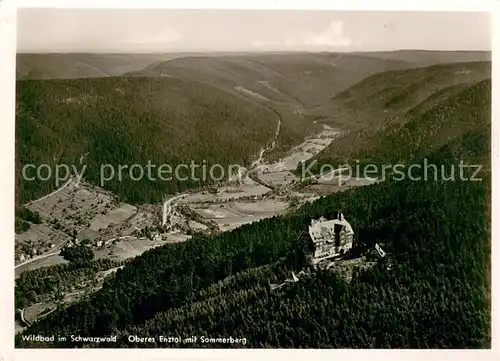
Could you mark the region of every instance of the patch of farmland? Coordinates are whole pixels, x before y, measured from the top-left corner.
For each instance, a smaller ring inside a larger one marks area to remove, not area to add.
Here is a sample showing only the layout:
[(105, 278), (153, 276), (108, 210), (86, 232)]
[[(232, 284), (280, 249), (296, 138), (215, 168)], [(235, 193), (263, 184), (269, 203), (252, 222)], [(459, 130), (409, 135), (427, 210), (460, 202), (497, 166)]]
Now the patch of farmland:
[(29, 263), (27, 263), (15, 268), (15, 278), (18, 278), (23, 272), (36, 269), (43, 267), (47, 267), (63, 263), (68, 263), (68, 261), (58, 254), (54, 254), (35, 260)]
[(246, 176), (241, 185), (237, 185), (227, 186), (219, 188), (220, 192), (219, 194), (212, 194), (207, 191), (189, 194), (182, 198), (179, 202), (180, 205), (197, 203), (210, 202), (210, 203), (223, 202), (228, 200), (246, 197), (255, 197), (260, 196), (272, 190), (258, 183), (247, 177)]
[(146, 238), (124, 237), (122, 239), (118, 239), (110, 245), (102, 248), (96, 249), (94, 252), (96, 259), (107, 258), (121, 261), (138, 256), (150, 249), (170, 243), (182, 242), (191, 237), (183, 234), (167, 234), (162, 236), (162, 239), (158, 240), (151, 240)]
[(275, 186), (288, 185), (292, 183), (300, 180), (300, 178), (295, 175), (288, 170), (283, 171), (274, 171), (264, 172), (261, 174), (259, 174), (259, 178), (267, 184), (273, 185)]
[(78, 186), (75, 181), (71, 181), (65, 188), (44, 199), (32, 203), (26, 206), (41, 215), (42, 219), (52, 221), (53, 224), (57, 223), (59, 228), (69, 234), (72, 234), (74, 229), (78, 230), (89, 226), (92, 219), (98, 215), (106, 212), (114, 206), (114, 200), (110, 193), (82, 182)]
[(288, 206), (288, 203), (276, 200), (266, 199), (255, 202), (233, 202), (225, 204), (214, 205), (210, 205), (205, 208), (197, 208), (193, 210), (205, 219), (215, 221), (221, 230), (224, 231), (235, 229), (242, 225), (279, 214), (285, 211)]
[(318, 194), (325, 195), (331, 193), (344, 191), (351, 188), (361, 186), (369, 185), (378, 181), (376, 180), (364, 178), (353, 178), (347, 179), (343, 179), (339, 180), (338, 178), (323, 180), (316, 184), (311, 185), (305, 188), (304, 191), (313, 192)]
[(92, 220), (90, 224), (90, 228), (96, 231), (106, 228), (111, 225), (119, 224), (126, 221), (133, 216), (137, 211), (136, 207), (126, 203), (122, 203), (119, 207), (112, 210), (102, 215), (97, 216)]
[(63, 232), (53, 228), (47, 225), (42, 223), (43, 224), (31, 224), (30, 228), (27, 231), (20, 234), (16, 234), (15, 238), (17, 242), (21, 242), (22, 243), (30, 241), (34, 247), (42, 249), (36, 251), (39, 253), (50, 249), (50, 244), (52, 243), (56, 246), (67, 239), (68, 235)]
[(208, 227), (205, 225), (201, 223), (191, 220), (190, 220), (188, 224), (191, 229), (199, 231), (203, 231), (207, 229)]

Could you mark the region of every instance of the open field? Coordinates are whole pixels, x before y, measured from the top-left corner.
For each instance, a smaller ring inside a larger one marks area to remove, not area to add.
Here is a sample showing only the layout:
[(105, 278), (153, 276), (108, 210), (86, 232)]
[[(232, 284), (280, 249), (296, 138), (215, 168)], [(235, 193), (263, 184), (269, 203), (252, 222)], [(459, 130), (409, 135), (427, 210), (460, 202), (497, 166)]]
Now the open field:
[(300, 163), (311, 158), (327, 147), (331, 142), (339, 136), (339, 132), (327, 125), (323, 125), (323, 130), (319, 134), (306, 138), (303, 143), (293, 148), (286, 157), (281, 160), (280, 165), (289, 170), (295, 170)]
[[(39, 200), (29, 203), (25, 207), (39, 213), (42, 220), (42, 224), (31, 224), (30, 228), (24, 233), (16, 234), (16, 277), (25, 271), (66, 262), (59, 254), (60, 249), (70, 241), (89, 239), (94, 246), (96, 241), (105, 241), (122, 236), (129, 236), (137, 231), (158, 222), (158, 218), (153, 212), (154, 207), (148, 206), (135, 206), (125, 203), (115, 203), (113, 196), (108, 192), (84, 182), (77, 185), (75, 181), (70, 181), (67, 185)], [(116, 259), (124, 259), (141, 253), (145, 250), (150, 248), (151, 244), (142, 242), (134, 242), (132, 246), (126, 241), (118, 241), (116, 247)]]
[(49, 197), (29, 203), (26, 207), (39, 213), (42, 218), (68, 234), (74, 235), (74, 232), (90, 226), (92, 220), (97, 216), (106, 214), (115, 204), (114, 198), (110, 193), (98, 188), (85, 183), (77, 184), (76, 180), (71, 180), (69, 184), (58, 192), (53, 194)]
[[(16, 183), (16, 239), (15, 331), (35, 335), (116, 335), (118, 342), (97, 344), (58, 339), (42, 347), (151, 347), (132, 343), (127, 336), (155, 337), (159, 334), (181, 336), (185, 345), (154, 345), (161, 347), (208, 347), (185, 342), (188, 335), (243, 336), (249, 344), (231, 346), (255, 348), (491, 348), (489, 275), (490, 239), (488, 211), (491, 182), (387, 180), (376, 171), (378, 178), (348, 176), (348, 164), (401, 164), (408, 170), (427, 156), (438, 164), (455, 164), (460, 158), (490, 164), (491, 52), (442, 52), (409, 50), (392, 52), (268, 52), (221, 54), (66, 55), (18, 56), (16, 114), (16, 174), (27, 164), (78, 164), (88, 166), (82, 183), (71, 179), (62, 186), (45, 181), (17, 177)], [(239, 164), (237, 177), (217, 179), (177, 173), (169, 181), (132, 176), (131, 164), (144, 165), (151, 162), (174, 167), (191, 163), (222, 166)], [(339, 19), (315, 40), (328, 41), (329, 36), (359, 40)], [(128, 165), (130, 171), (102, 182), (102, 165)], [(16, 335), (15, 347), (41, 347), (38, 342)], [(324, 253), (334, 246), (336, 257)], [(349, 250), (338, 251), (345, 242)]]
[(113, 225), (125, 222), (134, 216), (137, 212), (137, 208), (128, 204), (122, 204), (118, 207), (103, 215), (100, 215), (93, 219), (89, 227), (94, 230), (98, 231)]
[(18, 53), (16, 61), (16, 79), (59, 79), (82, 78), (89, 78), (115, 76), (128, 72), (142, 69), (156, 62), (164, 61), (178, 57), (187, 56), (183, 53), (161, 54), (81, 54), (76, 53), (66, 54), (40, 54)]
[(267, 199), (254, 202), (235, 202), (218, 205), (210, 205), (205, 208), (195, 208), (194, 210), (205, 219), (215, 221), (222, 231), (227, 231), (238, 227), (244, 224), (252, 223), (261, 219), (276, 215), (282, 213), (287, 209), (288, 203)]
[(320, 181), (316, 184), (305, 187), (304, 192), (313, 192), (322, 195), (324, 195), (347, 190), (351, 188), (373, 184), (378, 181), (374, 179), (359, 178), (341, 179), (340, 180), (337, 178), (335, 179)]
[[(261, 174), (259, 176), (260, 179), (269, 184), (275, 186), (289, 185), (299, 180), (297, 176), (288, 170), (284, 170), (274, 171), (272, 168), (267, 171), (265, 171)], [(280, 169), (278, 166), (276, 169)]]
[(47, 267), (52, 266), (57, 264), (68, 263), (63, 257), (57, 253), (55, 254), (51, 254), (46, 257), (40, 258), (36, 258), (30, 262), (20, 265), (15, 268), (15, 276), (16, 278), (20, 276), (20, 274), (26, 271), (32, 270), (43, 267)]
[(189, 193), (178, 202), (179, 205), (187, 205), (195, 203), (205, 203), (203, 202), (211, 203), (224, 202), (232, 199), (236, 199), (244, 197), (256, 197), (261, 196), (271, 191), (271, 189), (264, 186), (247, 177), (243, 177), (240, 185), (236, 184), (229, 186), (224, 186), (219, 188), (220, 194), (212, 194), (208, 191)]
[(32, 224), (28, 230), (20, 234), (16, 234), (16, 241), (19, 246), (29, 244), (32, 249), (28, 249), (25, 247), (16, 249), (17, 252), (26, 252), (35, 249), (37, 254), (45, 253), (55, 248), (65, 242), (69, 238), (68, 234), (54, 228), (47, 224)]

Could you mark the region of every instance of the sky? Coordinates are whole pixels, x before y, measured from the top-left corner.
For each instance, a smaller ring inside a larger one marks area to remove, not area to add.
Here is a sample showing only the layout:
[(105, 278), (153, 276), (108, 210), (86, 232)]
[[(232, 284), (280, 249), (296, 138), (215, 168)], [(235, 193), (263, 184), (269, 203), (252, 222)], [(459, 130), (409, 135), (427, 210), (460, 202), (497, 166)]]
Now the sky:
[(18, 10), (17, 52), (94, 52), (98, 53), (113, 52), (235, 51), (363, 51), (409, 49), (450, 50), (491, 50), (490, 17), (489, 13), (471, 12), (426, 12), (348, 11), (237, 10), (125, 9), (40, 9), (27, 8)]

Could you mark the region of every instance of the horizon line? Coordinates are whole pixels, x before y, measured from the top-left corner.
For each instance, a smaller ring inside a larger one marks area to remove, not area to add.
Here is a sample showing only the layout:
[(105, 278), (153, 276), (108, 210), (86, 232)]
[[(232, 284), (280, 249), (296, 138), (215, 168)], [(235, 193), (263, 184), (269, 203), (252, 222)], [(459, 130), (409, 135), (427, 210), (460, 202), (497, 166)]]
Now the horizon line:
[(167, 51), (128, 51), (126, 50), (105, 52), (107, 51), (84, 51), (59, 51), (27, 50), (16, 50), (16, 55), (21, 54), (58, 54), (62, 55), (77, 54), (142, 54), (146, 55), (161, 54), (188, 53), (366, 53), (387, 52), (410, 51), (435, 52), (488, 52), (492, 53), (492, 49), (453, 49), (453, 50), (413, 48), (397, 48), (399, 49), (357, 50), (338, 51), (330, 50), (291, 50), (271, 49), (267, 50), (245, 49), (239, 49), (217, 50), (213, 49), (191, 50), (184, 50), (180, 49)]

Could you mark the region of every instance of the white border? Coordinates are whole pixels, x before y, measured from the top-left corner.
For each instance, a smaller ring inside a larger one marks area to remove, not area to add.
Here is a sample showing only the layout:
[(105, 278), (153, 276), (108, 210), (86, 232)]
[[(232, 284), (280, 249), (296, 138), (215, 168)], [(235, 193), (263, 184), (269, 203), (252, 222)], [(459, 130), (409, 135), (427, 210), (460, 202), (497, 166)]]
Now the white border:
[(0, 245), (0, 264), (2, 268), (0, 272), (0, 288), (1, 296), (0, 320), (5, 320), (0, 322), (0, 361), (2, 358), (13, 359), (8, 356), (14, 344), (13, 333), (14, 285), (14, 260), (13, 256), (14, 246), (13, 239), (14, 231), (13, 227), (14, 223), (14, 172), (15, 146), (14, 125), (15, 111), (14, 113), (15, 97), (16, 25), (15, 7), (10, 3), (0, 2), (0, 103), (1, 119), (0, 144), (1, 148), (0, 155), (0, 234), (2, 241)]
[[(2, 298), (0, 313), (0, 360), (64, 360), (109, 359), (110, 357), (122, 360), (165, 359), (179, 360), (192, 359), (246, 359), (283, 357), (297, 360), (307, 358), (330, 360), (336, 357), (347, 359), (393, 360), (434, 360), (451, 359), (455, 361), (468, 360), (500, 360), (498, 336), (499, 315), (496, 304), (499, 287), (497, 274), (498, 248), (493, 241), (498, 233), (498, 223), (492, 222), (492, 265), (491, 269), (492, 283), (492, 350), (399, 350), (258, 350), (233, 351), (229, 350), (140, 350), (136, 349), (94, 350), (13, 350), (13, 299), (14, 277), (13, 247), (14, 161), (14, 125), (16, 26), (15, 6), (22, 7), (95, 8), (172, 8), (195, 9), (254, 9), (311, 10), (398, 10), (429, 11), (486, 11), (495, 10), (494, 19), (493, 48), (500, 47), (500, 3), (484, 0), (443, 1), (433, 0), (406, 1), (400, 0), (383, 1), (357, 0), (338, 1), (324, 0), (180, 0), (141, 0), (137, 1), (99, 0), (39, 0), (18, 0), (15, 5), (11, 0), (0, 0), (1, 21), (0, 30), (0, 108), (3, 122), (0, 133), (0, 166), (2, 176), (0, 180), (0, 219), (1, 239), (0, 264), (3, 268), (0, 274), (0, 287)], [(498, 195), (500, 155), (499, 123), (500, 109), (498, 102), (493, 102), (492, 146), (493, 182), (492, 209), (493, 219), (499, 219)], [(498, 99), (499, 95), (500, 57), (493, 54), (493, 99)]]
[(453, 1), (441, 0), (387, 0), (381, 1), (359, 0), (272, 0), (149, 0), (136, 1), (132, 0), (44, 0), (17, 0), (17, 6), (23, 7), (99, 8), (147, 8), (218, 9), (264, 9), (295, 10), (409, 10), (416, 11), (420, 10), (433, 11), (490, 11), (493, 0), (488, 0), (457, 0)]

